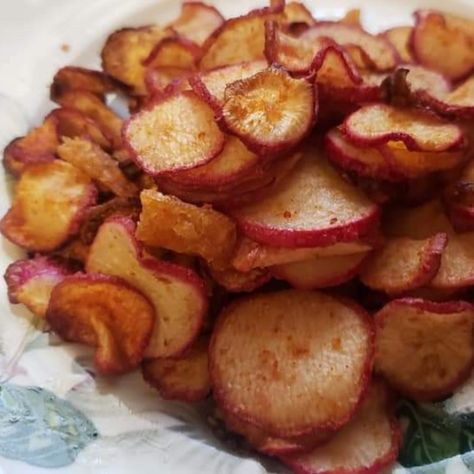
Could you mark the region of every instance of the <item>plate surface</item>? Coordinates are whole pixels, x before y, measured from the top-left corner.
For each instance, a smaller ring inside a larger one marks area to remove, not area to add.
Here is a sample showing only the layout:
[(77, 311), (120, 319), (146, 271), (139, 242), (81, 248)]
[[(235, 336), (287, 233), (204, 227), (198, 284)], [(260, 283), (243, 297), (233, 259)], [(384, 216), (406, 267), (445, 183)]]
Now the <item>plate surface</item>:
[[(88, 350), (69, 344), (64, 344), (36, 329), (27, 311), (8, 303), (5, 286), (2, 280), (0, 291), (0, 474), (48, 473), (71, 474), (95, 473), (114, 474), (137, 472), (141, 474), (195, 473), (226, 474), (283, 473), (281, 468), (233, 450), (231, 446), (218, 440), (206, 421), (206, 406), (194, 407), (160, 401), (155, 392), (145, 386), (138, 373), (115, 379), (99, 379), (92, 375), (91, 354)], [(100, 48), (108, 33), (119, 27), (168, 22), (179, 12), (179, 0), (2, 0), (0, 20), (0, 148), (35, 124), (54, 106), (47, 99), (47, 88), (54, 72), (68, 63), (98, 68)], [(474, 377), (450, 399), (443, 403), (418, 406), (404, 401), (400, 407), (406, 434), (399, 465), (393, 470), (398, 474), (407, 472), (460, 474), (474, 472)], [(350, 8), (362, 8), (364, 25), (373, 32), (412, 21), (411, 12), (418, 8), (439, 8), (474, 17), (474, 0), (359, 0), (306, 0), (316, 18), (337, 18)], [(235, 16), (264, 3), (256, 0), (210, 0), (227, 16)], [(0, 269), (2, 273), (11, 261), (21, 256), (20, 251), (2, 239), (0, 253)], [(0, 214), (4, 214), (9, 204), (9, 180), (1, 167)]]

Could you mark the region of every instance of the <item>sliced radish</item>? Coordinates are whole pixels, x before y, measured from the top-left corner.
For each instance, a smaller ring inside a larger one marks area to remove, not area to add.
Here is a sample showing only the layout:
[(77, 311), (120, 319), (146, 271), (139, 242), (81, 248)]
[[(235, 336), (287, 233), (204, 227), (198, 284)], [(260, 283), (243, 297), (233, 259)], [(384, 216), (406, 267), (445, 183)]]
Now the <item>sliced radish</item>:
[(291, 27), (291, 24), (304, 24), (310, 26), (314, 25), (316, 22), (310, 11), (303, 3), (296, 1), (290, 1), (284, 6), (283, 17), (284, 18), (283, 22)]
[(4, 276), (8, 289), (8, 295), (10, 303), (14, 304), (23, 303), (34, 315), (44, 318), (52, 290), (59, 283), (67, 276), (75, 272), (73, 267), (64, 260), (57, 258), (37, 255), (33, 259), (19, 260), (9, 265), (6, 270)]
[(102, 98), (106, 93), (113, 92), (116, 87), (109, 77), (101, 71), (91, 70), (83, 68), (70, 66), (66, 66), (58, 70), (53, 79), (50, 89), (50, 98), (54, 101), (66, 92), (72, 90), (84, 90), (92, 93)]
[(236, 135), (253, 151), (260, 154), (274, 153), (283, 151), (292, 147), (301, 141), (310, 131), (316, 118), (317, 102), (314, 87), (303, 79), (294, 79), (287, 73), (279, 69), (269, 68), (249, 78), (233, 83), (226, 88), (224, 104), (222, 110), (222, 118), (226, 128), (232, 133)]
[(316, 446), (325, 442), (331, 435), (330, 433), (320, 432), (311, 435), (289, 438), (283, 438), (270, 435), (263, 430), (252, 424), (244, 421), (229, 413), (223, 412), (222, 414), (226, 427), (231, 431), (241, 435), (253, 448), (262, 453), (271, 456), (286, 456), (308, 451)]
[(92, 93), (81, 90), (73, 90), (64, 93), (56, 100), (61, 106), (77, 110), (85, 115), (95, 121), (111, 140), (114, 148), (118, 149), (122, 148), (122, 132), (123, 120), (100, 99)]
[(162, 67), (170, 67), (179, 68), (187, 70), (194, 70), (201, 54), (200, 47), (191, 41), (179, 36), (169, 37), (164, 38), (155, 46), (150, 54), (143, 63), (148, 68), (156, 69)]
[(375, 380), (369, 388), (367, 396), (354, 418), (327, 442), (306, 454), (282, 457), (283, 462), (299, 474), (336, 474), (377, 473), (382, 472), (396, 460), (398, 454), (400, 442), (400, 426), (393, 412), (393, 404), (391, 395), (383, 383)]
[(363, 310), (353, 303), (347, 304), (324, 294), (289, 290), (280, 292), (256, 295), (236, 301), (223, 311), (212, 336), (209, 354), (211, 383), (216, 401), (227, 412), (276, 436), (291, 437), (313, 434), (321, 430), (335, 430), (350, 420), (358, 406), (368, 384), (372, 355), (372, 330), (370, 320)]
[(209, 70), (218, 67), (241, 63), (247, 61), (264, 60), (265, 34), (265, 21), (272, 18), (273, 13), (268, 9), (261, 10), (255, 10), (243, 16), (234, 18), (228, 20), (216, 31), (210, 36), (203, 46), (204, 53), (200, 63), (200, 68), (204, 70)]
[(169, 26), (172, 30), (199, 45), (202, 45), (208, 37), (212, 35), (225, 21), (220, 12), (214, 7), (198, 1), (184, 1), (182, 5), (181, 13), (179, 18), (172, 22)]
[(66, 278), (53, 289), (46, 314), (46, 319), (53, 330), (66, 341), (82, 343), (97, 348), (95, 356), (95, 365), (99, 373), (110, 375), (121, 374), (135, 369), (141, 361), (153, 327), (155, 313), (152, 305), (142, 294), (120, 279), (101, 275), (91, 275), (77, 274)]
[(245, 62), (228, 66), (224, 66), (208, 71), (202, 72), (191, 79), (191, 85), (196, 93), (213, 107), (216, 111), (220, 111), (225, 99), (225, 91), (226, 87), (236, 81), (250, 77), (257, 73), (262, 71), (268, 67), (267, 60), (257, 60), (255, 61)]
[(328, 257), (317, 257), (299, 262), (290, 263), (274, 266), (270, 268), (272, 275), (276, 278), (287, 281), (291, 286), (298, 289), (307, 290), (336, 286), (351, 280), (358, 272), (363, 262), (367, 256), (366, 252), (358, 254)]
[(208, 349), (208, 339), (203, 337), (194, 343), (190, 350), (183, 356), (179, 358), (159, 358), (143, 361), (142, 370), (143, 377), (148, 384), (157, 389), (163, 399), (170, 400), (177, 400), (189, 402), (194, 402), (204, 399), (209, 395), (210, 389), (207, 349)]
[(178, 265), (162, 262), (152, 258), (142, 258), (140, 249), (134, 235), (135, 225), (130, 219), (122, 217), (112, 217), (101, 226), (89, 253), (86, 266), (88, 272), (104, 274), (119, 277), (142, 292), (152, 304), (156, 313), (154, 329), (145, 353), (146, 358), (178, 356), (189, 348), (199, 333), (207, 310), (207, 297), (203, 280), (193, 271)]
[(397, 65), (397, 59), (395, 51), (387, 41), (386, 39), (369, 34), (359, 27), (335, 22), (320, 22), (303, 33), (302, 38), (309, 40), (314, 40), (319, 37), (328, 37), (343, 46), (348, 44), (358, 46), (365, 51), (374, 64), (377, 70), (382, 71), (392, 70)]
[(84, 173), (70, 164), (59, 160), (55, 160), (49, 163), (30, 165), (26, 168), (16, 186), (15, 195), (12, 206), (0, 222), (0, 230), (7, 239), (28, 250), (44, 252), (54, 250), (63, 244), (78, 231), (87, 208), (95, 203), (97, 196), (97, 191), (90, 178)]
[(200, 256), (218, 269), (227, 266), (234, 249), (236, 238), (235, 224), (226, 216), (208, 207), (199, 207), (183, 202), (173, 196), (166, 196), (154, 190), (144, 190), (141, 194), (142, 210), (137, 230), (137, 238), (145, 244), (151, 247), (161, 247), (181, 253)]
[(216, 186), (222, 186), (237, 182), (241, 178), (248, 176), (251, 171), (254, 170), (257, 164), (261, 160), (258, 156), (246, 148), (244, 144), (237, 138), (233, 136), (228, 136), (222, 152), (215, 158), (207, 164), (192, 169), (174, 173), (170, 178), (174, 182), (194, 187), (200, 189), (212, 188)]
[(445, 13), (429, 10), (420, 10), (415, 13), (416, 24), (413, 30), (410, 40), (411, 49), (417, 61), (424, 66), (439, 72), (454, 80), (465, 77), (474, 70), (474, 50), (473, 46), (474, 36), (474, 22), (469, 20)]
[(141, 95), (147, 94), (144, 80), (145, 76), (145, 67), (142, 63), (149, 55), (156, 44), (164, 38), (167, 34), (165, 30), (156, 26), (149, 27), (135, 28), (124, 28), (116, 31), (108, 37), (101, 53), (102, 63), (103, 70), (111, 77), (119, 81), (129, 87), (134, 94)]
[(347, 171), (351, 171), (361, 176), (372, 178), (377, 178), (392, 181), (399, 181), (405, 176), (396, 169), (390, 155), (384, 147), (359, 147), (352, 144), (337, 128), (332, 130), (325, 136), (325, 150), (330, 160), (336, 165)]
[(413, 26), (402, 26), (389, 29), (382, 33), (382, 36), (386, 38), (395, 49), (398, 55), (403, 63), (410, 63), (414, 62), (414, 58), (410, 49), (410, 38), (413, 30)]
[(124, 138), (137, 163), (149, 174), (156, 175), (179, 170), (189, 169), (209, 162), (221, 152), (224, 145), (225, 137), (218, 127), (214, 119), (214, 113), (210, 107), (192, 92), (186, 91), (160, 99), (130, 119), (124, 127)]
[(436, 400), (447, 396), (469, 376), (474, 360), (474, 343), (473, 339), (474, 319), (474, 307), (467, 303), (459, 301), (436, 303), (420, 299), (407, 298), (390, 302), (375, 315), (376, 331), (376, 358), (375, 367), (391, 384), (408, 397), (423, 401)]
[(3, 161), (5, 169), (17, 177), (20, 176), (27, 166), (27, 165), (37, 163), (45, 163), (53, 161), (55, 157), (56, 150), (59, 144), (58, 127), (57, 118), (49, 116), (40, 126), (30, 130), (26, 136), (17, 138), (10, 142), (4, 150)]
[(359, 145), (371, 146), (384, 144), (390, 141), (401, 141), (411, 150), (439, 152), (462, 148), (465, 143), (463, 131), (458, 125), (447, 122), (431, 114), (420, 110), (399, 108), (383, 104), (375, 104), (362, 107), (347, 118), (343, 125), (343, 130), (350, 140)]
[(304, 158), (287, 178), (283, 180), (271, 195), (261, 201), (236, 210), (232, 212), (240, 228), (245, 235), (259, 242), (269, 245), (287, 247), (301, 247), (324, 246), (342, 242), (355, 241), (368, 233), (376, 225), (378, 218), (378, 207), (357, 189), (341, 178), (331, 166), (319, 155), (317, 150), (310, 149)]
[(93, 179), (115, 194), (120, 197), (132, 197), (138, 195), (138, 189), (136, 185), (125, 178), (119, 167), (119, 163), (97, 145), (85, 139), (79, 138), (70, 139), (65, 137), (62, 144), (58, 148), (57, 152), (60, 158), (81, 170)]
[(361, 273), (361, 279), (363, 283), (373, 289), (383, 291), (389, 294), (398, 294), (428, 285), (438, 272), (440, 267), (442, 254), (447, 244), (448, 239), (446, 233), (440, 233), (428, 239), (418, 240), (407, 238), (396, 238), (388, 239), (383, 248), (375, 251), (373, 255), (368, 258)]
[(325, 258), (341, 256), (346, 256), (370, 251), (372, 247), (368, 244), (360, 241), (347, 242), (347, 243), (342, 242), (323, 247), (297, 248), (290, 248), (270, 246), (258, 243), (247, 238), (242, 238), (238, 243), (232, 262), (233, 267), (242, 272), (247, 272), (256, 268), (263, 268), (287, 264), (309, 260), (313, 258)]

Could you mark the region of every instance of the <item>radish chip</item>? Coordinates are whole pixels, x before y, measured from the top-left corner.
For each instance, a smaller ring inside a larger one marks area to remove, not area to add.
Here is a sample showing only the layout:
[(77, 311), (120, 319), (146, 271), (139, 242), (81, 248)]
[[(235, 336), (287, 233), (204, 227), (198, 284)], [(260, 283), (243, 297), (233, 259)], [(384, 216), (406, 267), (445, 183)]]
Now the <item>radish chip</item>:
[(86, 209), (96, 202), (97, 192), (89, 177), (81, 171), (68, 163), (58, 160), (48, 163), (31, 165), (25, 170), (16, 186), (14, 200), (12, 206), (0, 222), (0, 230), (7, 239), (28, 250), (44, 252), (54, 250), (64, 243), (79, 230)]
[(367, 396), (353, 419), (328, 441), (308, 453), (294, 456), (284, 456), (281, 460), (296, 472), (303, 474), (325, 474), (382, 472), (396, 460), (399, 449), (400, 439), (400, 426), (393, 412), (393, 405), (390, 393), (382, 382), (374, 381), (369, 388)]
[(321, 288), (325, 288), (339, 285), (348, 281), (355, 277), (367, 256), (366, 252), (358, 254), (328, 257), (318, 257), (298, 262), (277, 265), (270, 268), (271, 272), (274, 277), (288, 282), (292, 287), (303, 290), (309, 290)]
[(462, 129), (457, 125), (444, 121), (433, 115), (419, 110), (401, 108), (380, 104), (363, 106), (347, 118), (343, 125), (343, 130), (350, 140), (362, 146), (370, 146), (384, 144), (390, 141), (402, 141), (408, 149), (413, 150), (437, 152), (451, 150), (462, 147), (465, 141)]
[(86, 267), (88, 272), (101, 273), (119, 277), (142, 292), (153, 305), (156, 315), (153, 332), (144, 355), (148, 358), (176, 356), (182, 354), (192, 343), (200, 331), (207, 308), (207, 300), (204, 283), (192, 270), (176, 265), (158, 261), (152, 258), (142, 258), (140, 249), (134, 236), (135, 224), (125, 217), (115, 217), (105, 222), (100, 228), (89, 253)]
[(398, 294), (428, 285), (438, 272), (440, 267), (442, 254), (447, 244), (447, 235), (442, 232), (428, 239), (418, 240), (407, 238), (393, 238), (388, 240), (383, 247), (368, 258), (361, 273), (361, 279), (363, 283), (373, 289), (385, 292), (389, 294)]
[(363, 310), (354, 304), (347, 304), (324, 294), (288, 290), (282, 292), (254, 295), (234, 302), (221, 314), (211, 340), (209, 355), (211, 383), (216, 401), (227, 412), (262, 429), (275, 436), (292, 437), (313, 434), (317, 431), (338, 429), (352, 417), (366, 388), (370, 371), (372, 354), (372, 330), (370, 320)]
[(224, 105), (222, 111), (222, 117), (226, 127), (230, 132), (236, 135), (246, 144), (249, 149), (261, 154), (279, 152), (292, 147), (304, 138), (310, 130), (315, 120), (317, 107), (314, 88), (305, 80), (292, 78), (285, 72), (278, 69), (270, 68), (254, 75), (250, 78), (235, 82), (226, 88)]
[(267, 245), (287, 247), (300, 247), (325, 246), (340, 242), (349, 242), (354, 241), (365, 235), (376, 225), (378, 218), (378, 208), (356, 188), (341, 178), (331, 166), (315, 150), (309, 149), (304, 158), (287, 178), (283, 180), (271, 195), (259, 202), (243, 207), (232, 212), (242, 232), (250, 238)]
[[(139, 166), (143, 168), (147, 173), (154, 175), (192, 168), (209, 162), (221, 152), (224, 145), (224, 136), (217, 126), (212, 109), (192, 92), (182, 92), (157, 101), (147, 108), (131, 118), (127, 123), (124, 130), (124, 136), (128, 146)], [(153, 133), (160, 129), (163, 133)]]
[(19, 260), (9, 265), (6, 270), (4, 277), (8, 288), (8, 295), (10, 303), (15, 304), (22, 303), (35, 315), (44, 318), (52, 290), (59, 283), (67, 276), (73, 273), (73, 267), (69, 265), (62, 259), (37, 255), (34, 258), (26, 260)]
[(398, 55), (403, 63), (410, 63), (414, 62), (414, 58), (410, 49), (410, 38), (414, 27), (408, 26), (401, 26), (399, 27), (395, 27), (385, 31), (382, 35), (395, 49)]
[(437, 400), (448, 395), (469, 376), (474, 360), (473, 330), (474, 326), (474, 307), (467, 303), (459, 301), (436, 303), (420, 299), (407, 298), (390, 302), (375, 315), (376, 331), (376, 355), (375, 368), (398, 390), (410, 398), (425, 401)]
[(129, 372), (138, 366), (141, 361), (152, 330), (155, 315), (153, 307), (143, 295), (120, 279), (101, 275), (90, 275), (78, 274), (66, 278), (53, 289), (46, 314), (46, 319), (52, 328), (60, 337), (69, 342), (77, 342), (97, 348), (95, 356), (95, 366), (99, 373), (109, 375)]
[(210, 389), (207, 352), (208, 346), (208, 339), (202, 338), (194, 344), (186, 355), (179, 358), (158, 358), (145, 361), (142, 366), (142, 373), (145, 380), (148, 384), (157, 389), (163, 399), (170, 400), (178, 400), (188, 402), (194, 402), (204, 399), (209, 395)]

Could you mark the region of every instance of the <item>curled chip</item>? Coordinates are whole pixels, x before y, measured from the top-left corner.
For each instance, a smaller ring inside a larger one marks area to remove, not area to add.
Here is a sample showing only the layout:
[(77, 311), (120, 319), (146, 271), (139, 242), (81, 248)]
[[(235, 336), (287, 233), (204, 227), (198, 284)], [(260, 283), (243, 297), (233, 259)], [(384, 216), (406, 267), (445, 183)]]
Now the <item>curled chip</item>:
[(91, 247), (86, 266), (88, 272), (96, 272), (119, 277), (142, 292), (153, 305), (156, 315), (153, 332), (145, 352), (146, 358), (179, 356), (190, 347), (201, 329), (207, 309), (207, 297), (203, 280), (192, 270), (178, 265), (159, 261), (153, 258), (143, 258), (141, 250), (135, 238), (135, 223), (126, 217), (113, 217), (102, 225)]
[(57, 160), (47, 163), (31, 165), (26, 168), (16, 186), (14, 200), (12, 206), (0, 222), (0, 229), (5, 237), (23, 248), (33, 251), (50, 251), (56, 249), (77, 232), (81, 223), (86, 209), (96, 202), (97, 191), (90, 178), (80, 170), (68, 163)]
[(364, 284), (373, 289), (385, 292), (389, 294), (398, 294), (428, 285), (438, 272), (440, 267), (442, 254), (447, 244), (448, 239), (446, 233), (439, 233), (433, 237), (421, 240), (416, 240), (408, 238), (392, 238), (387, 240), (384, 246), (368, 258), (361, 273), (361, 279)]
[(179, 18), (172, 22), (169, 26), (173, 31), (201, 46), (206, 40), (210, 36), (225, 22), (224, 18), (216, 8), (198, 1), (184, 1), (182, 5), (181, 13)]
[(222, 110), (222, 118), (226, 128), (232, 133), (236, 135), (246, 144), (248, 148), (260, 154), (264, 154), (280, 152), (290, 148), (300, 142), (310, 131), (316, 118), (317, 105), (316, 92), (313, 86), (303, 79), (294, 79), (285, 71), (274, 68), (269, 68), (249, 78), (234, 82), (226, 88), (224, 104)]
[(261, 268), (257, 268), (244, 272), (239, 271), (231, 267), (221, 270), (215, 270), (211, 267), (208, 269), (211, 276), (215, 281), (218, 284), (231, 293), (236, 293), (251, 292), (262, 286), (271, 279), (271, 275), (269, 271)]
[(49, 116), (45, 120), (39, 127), (33, 129), (25, 136), (14, 139), (4, 150), (4, 154), (3, 163), (6, 169), (15, 176), (20, 176), (25, 169), (27, 165), (37, 163), (46, 163), (54, 160), (57, 147), (59, 145), (58, 124), (56, 118)]
[(103, 70), (111, 77), (128, 86), (135, 95), (142, 95), (146, 94), (146, 90), (144, 81), (145, 75), (145, 69), (143, 62), (149, 55), (157, 43), (164, 38), (167, 34), (162, 28), (153, 26), (138, 28), (125, 28), (117, 31), (108, 37), (101, 54)]
[(377, 223), (379, 214), (378, 207), (356, 188), (342, 178), (324, 159), (316, 149), (309, 148), (305, 156), (286, 179), (282, 180), (273, 192), (263, 200), (232, 211), (240, 229), (247, 237), (271, 246), (294, 247), (306, 247), (325, 246), (341, 242), (352, 242), (368, 234)]
[(428, 112), (407, 108), (400, 108), (383, 104), (375, 104), (362, 107), (348, 117), (343, 124), (343, 131), (350, 140), (356, 144), (363, 146), (371, 146), (385, 144), (391, 141), (402, 141), (409, 150), (438, 152), (459, 149), (465, 144), (465, 138), (462, 129), (458, 125), (447, 122)]
[(265, 293), (234, 301), (220, 316), (212, 337), (209, 352), (209, 367), (214, 397), (223, 410), (262, 429), (272, 435), (285, 438), (314, 434), (322, 430), (336, 430), (349, 421), (355, 412), (368, 384), (372, 364), (373, 342), (373, 332), (370, 320), (363, 310), (352, 303), (347, 304), (322, 293), (288, 290), (274, 293)]
[(236, 64), (247, 61), (261, 60), (265, 59), (264, 53), (265, 43), (265, 22), (275, 16), (271, 9), (262, 9), (260, 10), (255, 10), (243, 16), (227, 20), (222, 26), (209, 37), (203, 46), (203, 55), (200, 62), (200, 68), (204, 70), (209, 70), (218, 67)]
[(53, 101), (60, 97), (66, 92), (73, 90), (82, 90), (87, 91), (102, 98), (106, 93), (114, 91), (115, 87), (113, 83), (109, 77), (101, 71), (91, 70), (79, 67), (67, 66), (58, 70), (53, 79), (50, 89), (50, 96)]
[(89, 176), (119, 197), (132, 197), (138, 195), (138, 189), (135, 184), (126, 179), (119, 167), (119, 163), (97, 145), (85, 139), (79, 138), (70, 139), (64, 137), (63, 142), (58, 148), (57, 152), (60, 158), (80, 169)]
[(401, 27), (396, 27), (386, 30), (382, 35), (395, 49), (399, 57), (403, 63), (413, 63), (414, 59), (412, 53), (410, 49), (410, 38), (414, 27), (408, 26), (399, 26)]
[(293, 287), (302, 290), (309, 290), (337, 286), (350, 280), (356, 276), (362, 264), (367, 257), (367, 253), (359, 253), (359, 254), (325, 257), (317, 257), (307, 260), (284, 264), (274, 266), (269, 269), (275, 278), (286, 281)]
[(76, 137), (88, 139), (95, 143), (105, 150), (109, 150), (112, 146), (110, 138), (106, 132), (92, 119), (82, 112), (71, 108), (66, 108), (62, 107), (54, 110), (50, 113), (48, 117), (53, 117), (57, 122), (57, 133), (60, 138), (65, 137), (74, 138)]
[[(138, 164), (149, 174), (156, 175), (181, 170), (189, 169), (209, 162), (221, 152), (226, 139), (215, 121), (213, 110), (193, 92), (185, 91), (158, 100), (131, 118), (127, 123), (124, 130), (125, 141)], [(162, 133), (154, 133), (158, 129)]]
[(186, 70), (192, 70), (196, 68), (196, 64), (201, 53), (201, 49), (194, 43), (182, 37), (176, 36), (174, 37), (168, 37), (164, 38), (155, 46), (150, 54), (143, 64), (149, 68), (169, 67), (185, 69)]
[(201, 73), (191, 78), (190, 82), (194, 91), (219, 113), (224, 102), (225, 96), (225, 90), (228, 85), (236, 81), (250, 77), (268, 67), (267, 61), (263, 60), (256, 60), (227, 66), (223, 66), (207, 71)]
[(181, 253), (201, 256), (216, 268), (226, 267), (232, 255), (235, 246), (236, 238), (235, 224), (226, 216), (208, 207), (199, 207), (185, 203), (174, 197), (165, 195), (153, 190), (145, 190), (141, 192), (142, 211), (137, 229), (137, 238), (145, 244), (152, 247), (161, 247)]
[(64, 93), (59, 97), (56, 100), (61, 106), (78, 110), (95, 121), (111, 140), (114, 148), (119, 149), (122, 147), (122, 140), (121, 133), (123, 122), (121, 118), (114, 112), (100, 99), (90, 92), (79, 90), (73, 90)]
[(65, 277), (74, 273), (72, 267), (63, 260), (58, 258), (37, 255), (33, 258), (25, 260), (19, 260), (9, 265), (6, 270), (4, 277), (8, 288), (8, 295), (10, 303), (15, 304), (24, 304), (34, 315), (44, 318), (48, 304), (51, 292), (56, 285), (62, 281)]
[(305, 31), (301, 36), (308, 41), (313, 41), (319, 37), (326, 37), (332, 39), (341, 46), (350, 45), (360, 47), (367, 55), (375, 66), (376, 70), (382, 72), (392, 70), (397, 64), (397, 59), (395, 51), (385, 38), (374, 36), (366, 32), (361, 28), (356, 26), (333, 22), (320, 22)]
[(142, 366), (142, 371), (143, 377), (148, 384), (157, 389), (163, 399), (170, 400), (177, 400), (191, 402), (202, 400), (206, 398), (210, 392), (210, 387), (208, 367), (208, 339), (204, 337), (196, 341), (187, 353), (183, 356), (179, 358), (158, 358), (145, 361)]
[(222, 186), (237, 182), (251, 174), (256, 168), (260, 160), (258, 156), (246, 148), (244, 144), (237, 138), (233, 136), (228, 136), (223, 149), (221, 153), (207, 164), (187, 170), (174, 173), (170, 178), (174, 182), (178, 183), (199, 189), (214, 189), (215, 186)]
[(370, 251), (372, 247), (368, 244), (360, 241), (346, 242), (342, 242), (327, 246), (321, 247), (297, 248), (290, 248), (271, 246), (266, 245), (256, 242), (244, 237), (239, 240), (232, 260), (232, 264), (234, 268), (242, 272), (247, 272), (256, 268), (265, 268), (278, 265), (282, 265), (311, 259), (316, 257), (321, 258), (343, 256)]
[(421, 299), (406, 298), (392, 301), (385, 306), (375, 315), (376, 333), (376, 350), (375, 369), (385, 377), (389, 383), (402, 393), (410, 398), (426, 401), (437, 400), (447, 396), (468, 377), (471, 371), (474, 359), (473, 331), (474, 327), (474, 306), (460, 301), (437, 303)]
[(90, 246), (77, 237), (68, 242), (66, 245), (55, 251), (53, 255), (65, 259), (74, 263), (79, 263), (84, 265), (87, 259), (90, 248)]
[(281, 460), (297, 473), (306, 474), (374, 473), (382, 472), (396, 460), (400, 446), (401, 430), (397, 419), (393, 411), (394, 404), (390, 393), (382, 381), (374, 380), (369, 388), (368, 393), (361, 406), (352, 420), (338, 432), (327, 442), (307, 453), (293, 456), (284, 456)]
[(360, 176), (391, 181), (398, 181), (404, 178), (404, 175), (397, 170), (386, 147), (359, 147), (350, 142), (339, 129), (335, 128), (328, 132), (325, 138), (325, 150), (329, 159), (336, 165), (345, 170), (353, 172)]
[(249, 444), (258, 451), (269, 456), (286, 456), (309, 451), (318, 445), (323, 443), (330, 438), (331, 433), (321, 432), (304, 436), (283, 438), (268, 434), (264, 430), (229, 413), (223, 412), (222, 416), (227, 429), (244, 437)]
[(77, 274), (66, 278), (53, 289), (46, 315), (46, 320), (57, 334), (66, 341), (82, 343), (97, 348), (95, 356), (95, 366), (100, 374), (121, 374), (132, 370), (138, 366), (142, 359), (151, 334), (155, 317), (153, 306), (142, 294), (120, 279), (97, 274), (81, 275)]
[(420, 10), (415, 13), (416, 23), (410, 39), (410, 45), (417, 62), (424, 66), (439, 72), (454, 80), (463, 78), (474, 70), (474, 21), (448, 14), (430, 10)]

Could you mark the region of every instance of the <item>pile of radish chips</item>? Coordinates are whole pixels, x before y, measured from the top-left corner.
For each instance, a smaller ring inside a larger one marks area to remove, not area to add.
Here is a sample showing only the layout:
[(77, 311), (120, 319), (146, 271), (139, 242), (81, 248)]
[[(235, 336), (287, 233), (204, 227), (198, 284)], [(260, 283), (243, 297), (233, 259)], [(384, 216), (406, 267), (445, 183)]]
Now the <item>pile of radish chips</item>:
[[(399, 395), (417, 401), (437, 401), (447, 397), (469, 377), (474, 362), (474, 159), (474, 21), (431, 9), (414, 12), (414, 23), (375, 34), (363, 30), (356, 10), (337, 21), (324, 21), (301, 3), (273, 0), (269, 6), (226, 20), (216, 8), (199, 2), (184, 2), (180, 16), (170, 24), (121, 29), (109, 35), (102, 50), (102, 72), (69, 65), (59, 70), (51, 83), (51, 99), (59, 106), (25, 136), (14, 139), (4, 150), (4, 167), (17, 179), (12, 205), (0, 222), (2, 235), (28, 252), (28, 257), (10, 265), (5, 274), (10, 302), (23, 304), (64, 340), (94, 347), (96, 372), (105, 375), (119, 375), (137, 369), (162, 398), (192, 402), (212, 397), (220, 422), (260, 454), (275, 457), (298, 474), (381, 472), (396, 460), (402, 434), (394, 409)], [(108, 104), (111, 93), (126, 99), (131, 115), (123, 120)]]

